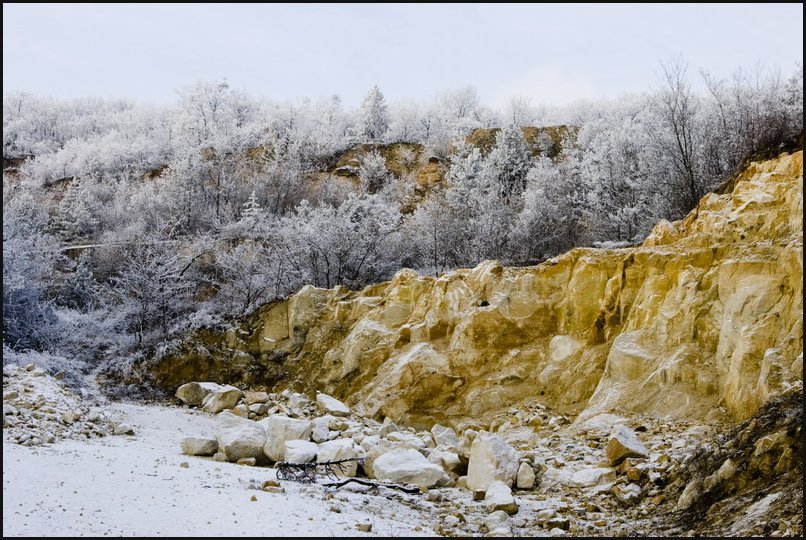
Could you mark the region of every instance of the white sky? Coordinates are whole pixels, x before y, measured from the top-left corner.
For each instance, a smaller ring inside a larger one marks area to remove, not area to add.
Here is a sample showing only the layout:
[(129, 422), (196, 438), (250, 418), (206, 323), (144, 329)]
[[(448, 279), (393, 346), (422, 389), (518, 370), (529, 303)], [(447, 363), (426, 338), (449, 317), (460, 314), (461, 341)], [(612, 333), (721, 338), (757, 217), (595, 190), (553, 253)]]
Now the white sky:
[(659, 62), (681, 53), (695, 75), (700, 67), (722, 76), (740, 67), (778, 66), (787, 77), (803, 59), (803, 4), (643, 5), (378, 5), (171, 5), (37, 5), (3, 4), (3, 88), (61, 97), (92, 96), (126, 97), (161, 103), (172, 101), (180, 87), (200, 79), (222, 79), (254, 95), (286, 100), (339, 94), (347, 105), (357, 105), (372, 84), (378, 84), (388, 99), (429, 99), (439, 91), (473, 84), (486, 104), (500, 105), (515, 94), (532, 97), (532, 104), (563, 104), (581, 98), (613, 97), (621, 93), (647, 89), (657, 81)]

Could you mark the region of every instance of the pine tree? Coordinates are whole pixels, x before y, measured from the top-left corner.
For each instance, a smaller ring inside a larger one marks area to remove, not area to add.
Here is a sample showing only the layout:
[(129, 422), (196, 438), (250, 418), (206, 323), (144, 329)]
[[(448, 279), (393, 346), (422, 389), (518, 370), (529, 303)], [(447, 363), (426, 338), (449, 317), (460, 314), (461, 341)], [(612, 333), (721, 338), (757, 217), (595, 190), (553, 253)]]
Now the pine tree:
[(370, 142), (377, 142), (381, 140), (388, 130), (389, 124), (389, 117), (384, 97), (377, 85), (372, 87), (363, 102), (360, 110), (358, 127), (359, 135), (363, 140)]
[(496, 145), (490, 153), (487, 160), (487, 171), (496, 186), (499, 197), (505, 201), (510, 202), (522, 194), (526, 186), (526, 177), (531, 165), (530, 150), (521, 131), (518, 127), (509, 125), (503, 128), (496, 134)]
[(263, 213), (263, 209), (257, 201), (255, 190), (253, 190), (247, 202), (243, 204), (242, 220), (259, 221)]
[(69, 185), (59, 206), (59, 216), (57, 226), (61, 235), (66, 239), (72, 239), (90, 234), (98, 222), (89, 203), (89, 192), (83, 180), (76, 178)]

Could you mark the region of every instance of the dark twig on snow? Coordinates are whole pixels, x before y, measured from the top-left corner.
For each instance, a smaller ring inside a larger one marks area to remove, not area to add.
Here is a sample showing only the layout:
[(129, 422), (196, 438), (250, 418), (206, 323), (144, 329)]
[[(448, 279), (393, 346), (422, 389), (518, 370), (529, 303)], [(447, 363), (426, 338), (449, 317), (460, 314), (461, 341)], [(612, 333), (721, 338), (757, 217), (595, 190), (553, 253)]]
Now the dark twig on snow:
[(420, 488), (416, 486), (374, 482), (358, 478), (347, 478), (347, 479), (340, 481), (322, 484), (327, 487), (341, 487), (352, 482), (371, 487), (384, 487), (399, 490), (411, 494), (416, 494), (420, 493)]

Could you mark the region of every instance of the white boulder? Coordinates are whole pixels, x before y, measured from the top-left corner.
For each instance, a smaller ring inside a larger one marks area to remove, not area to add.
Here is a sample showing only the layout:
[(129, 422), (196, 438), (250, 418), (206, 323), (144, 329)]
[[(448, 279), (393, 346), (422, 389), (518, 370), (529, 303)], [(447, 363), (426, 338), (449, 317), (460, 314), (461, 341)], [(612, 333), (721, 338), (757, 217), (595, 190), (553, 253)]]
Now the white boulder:
[(471, 446), (467, 477), (467, 486), (471, 491), (480, 490), (486, 490), (493, 481), (500, 480), (508, 486), (512, 485), (517, 474), (519, 457), (517, 451), (500, 436), (483, 431), (475, 437)]
[(413, 484), (420, 487), (429, 488), (437, 484), (444, 474), (443, 468), (429, 461), (419, 452), (413, 448), (398, 447), (383, 454), (374, 461), (373, 470), (377, 480)]
[(318, 453), (318, 447), (316, 443), (308, 441), (298, 440), (289, 440), (285, 442), (284, 461), (290, 463), (309, 463), (315, 461)]
[[(364, 450), (351, 439), (338, 439), (318, 444), (317, 462), (321, 463), (338, 461), (356, 458), (363, 458), (365, 454)], [(343, 464), (338, 471), (345, 476), (356, 476), (358, 465), (358, 461), (351, 461)]]
[(516, 478), (516, 487), (520, 489), (531, 489), (534, 487), (535, 479), (535, 474), (532, 467), (527, 463), (523, 462), (519, 466)]
[(286, 416), (278, 415), (272, 415), (260, 421), (259, 424), (263, 426), (266, 432), (266, 439), (264, 449), (265, 454), (273, 461), (284, 461), (285, 455), (285, 442), (293, 440), (301, 440), (305, 441), (309, 440), (312, 432), (312, 423), (308, 420), (291, 418)]
[(197, 436), (185, 437), (181, 442), (181, 447), (184, 454), (196, 456), (212, 456), (218, 451), (218, 443), (216, 439), (207, 437)]
[(224, 453), (229, 460), (234, 462), (243, 458), (259, 458), (263, 456), (263, 448), (266, 442), (266, 433), (263, 427), (255, 422), (241, 418), (225, 410), (218, 415), (218, 422), (216, 434), (219, 451)]
[(494, 480), (487, 488), (484, 500), (485, 508), (488, 512), (503, 511), (510, 515), (517, 513), (518, 507), (512, 494), (511, 488), (505, 483), (499, 480)]
[(333, 397), (323, 393), (318, 393), (316, 399), (317, 403), (325, 412), (334, 416), (349, 416), (351, 411), (344, 403)]
[(216, 414), (224, 410), (234, 408), (243, 395), (242, 391), (235, 387), (230, 385), (226, 385), (210, 393), (203, 399), (202, 406), (202, 410), (212, 414)]
[(191, 406), (201, 406), (205, 397), (211, 393), (220, 390), (223, 386), (213, 382), (190, 382), (183, 385), (178, 388), (175, 395), (185, 404)]

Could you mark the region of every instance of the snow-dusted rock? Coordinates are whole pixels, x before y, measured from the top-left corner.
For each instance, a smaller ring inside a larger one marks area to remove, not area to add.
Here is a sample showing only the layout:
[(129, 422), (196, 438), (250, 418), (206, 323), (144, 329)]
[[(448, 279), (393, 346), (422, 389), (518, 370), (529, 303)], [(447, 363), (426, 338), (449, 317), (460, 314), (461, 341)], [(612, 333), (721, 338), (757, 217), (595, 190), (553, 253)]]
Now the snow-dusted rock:
[(128, 424), (124, 423), (120, 423), (115, 425), (113, 431), (113, 435), (134, 435), (134, 429)]
[(266, 433), (263, 427), (255, 422), (241, 418), (227, 411), (218, 414), (218, 422), (216, 435), (219, 451), (225, 453), (229, 461), (236, 461), (243, 458), (253, 457), (258, 458), (263, 456), (263, 448), (266, 442)]
[(305, 441), (309, 440), (312, 432), (312, 423), (308, 420), (291, 418), (279, 415), (273, 415), (259, 422), (265, 429), (267, 438), (265, 442), (264, 452), (272, 461), (284, 461), (285, 453), (285, 445), (286, 441), (295, 440), (301, 440)]
[(329, 421), (334, 417), (330, 416), (323, 416), (313, 420), (312, 429), (312, 440), (317, 443), (324, 442), (329, 440), (330, 431), (329, 426)]
[[(324, 442), (318, 445), (317, 462), (321, 463), (337, 461), (355, 458), (360, 458), (365, 456), (365, 451), (351, 439), (336, 439), (336, 440)], [(343, 468), (345, 476), (355, 476), (357, 471), (358, 464), (355, 460), (344, 464)]]
[(485, 508), (488, 512), (492, 512), (501, 510), (511, 515), (517, 513), (518, 507), (512, 494), (511, 488), (505, 483), (499, 480), (495, 480), (488, 485), (484, 499), (485, 503)]
[(649, 452), (633, 431), (620, 423), (614, 426), (609, 438), (606, 450), (607, 456), (612, 466), (618, 466), (625, 458), (648, 458)]
[(426, 443), (419, 437), (413, 433), (397, 431), (389, 433), (386, 438), (391, 441), (405, 444), (410, 446), (413, 448), (422, 449), (427, 447)]
[(535, 475), (533, 469), (529, 464), (524, 462), (520, 464), (517, 472), (516, 481), (516, 487), (520, 489), (531, 489), (534, 487), (535, 479)]
[(572, 487), (590, 487), (615, 481), (616, 475), (614, 468), (591, 468), (575, 471), (567, 483)]
[(336, 416), (349, 416), (351, 411), (344, 403), (333, 397), (323, 393), (318, 393), (316, 399), (317, 404), (327, 413)]
[(443, 426), (436, 424), (431, 428), (431, 434), (437, 446), (443, 446), (457, 448), (460, 446), (460, 441), (458, 436), (452, 428)]
[(634, 483), (627, 484), (629, 485), (619, 487), (618, 491), (616, 492), (616, 496), (621, 502), (631, 504), (637, 501), (641, 495), (642, 491), (639, 485)]
[(202, 436), (192, 436), (184, 438), (181, 442), (181, 447), (184, 454), (198, 456), (212, 456), (218, 451), (218, 443), (216, 439)]
[(436, 449), (431, 451), (428, 457), (429, 461), (438, 465), (449, 472), (455, 472), (460, 469), (462, 464), (458, 454), (447, 450)]
[(395, 423), (387, 416), (383, 421), (383, 422), (379, 429), (378, 434), (379, 436), (383, 437), (391, 433), (399, 430)]
[(444, 474), (443, 468), (429, 461), (419, 452), (413, 448), (398, 447), (383, 454), (374, 461), (373, 470), (377, 480), (414, 484), (425, 488), (434, 487)]
[(500, 509), (489, 514), (484, 520), (484, 522), (489, 532), (487, 536), (513, 536), (509, 525), (509, 515)]
[(212, 414), (216, 414), (224, 410), (234, 408), (242, 396), (242, 391), (232, 385), (225, 385), (219, 389), (209, 393), (203, 400), (202, 405), (202, 410)]
[(244, 391), (244, 398), (247, 405), (264, 404), (268, 402), (269, 400), (268, 394), (266, 392), (256, 391)]
[(475, 437), (471, 446), (468, 468), (467, 486), (472, 491), (480, 489), (485, 491), (493, 481), (498, 480), (504, 482), (507, 486), (511, 486), (515, 479), (518, 468), (518, 452), (500, 436), (483, 431)]
[(308, 441), (298, 440), (289, 440), (285, 442), (284, 461), (290, 463), (309, 463), (315, 461), (318, 453), (318, 447), (316, 443)]
[(183, 385), (178, 388), (175, 395), (188, 406), (201, 406), (204, 400), (210, 393), (221, 390), (223, 386), (213, 382), (190, 382)]

